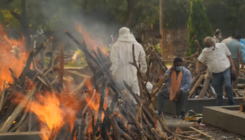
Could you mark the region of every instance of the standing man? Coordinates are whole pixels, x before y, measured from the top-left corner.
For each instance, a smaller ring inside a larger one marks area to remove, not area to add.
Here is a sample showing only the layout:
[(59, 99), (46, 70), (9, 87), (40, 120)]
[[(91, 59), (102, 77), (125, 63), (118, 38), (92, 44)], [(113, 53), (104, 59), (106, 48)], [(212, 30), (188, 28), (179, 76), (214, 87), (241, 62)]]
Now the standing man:
[(240, 42), (240, 41), (242, 37), (240, 34), (235, 34), (232, 40), (226, 43), (227, 48), (228, 48), (231, 53), (231, 58), (232, 56), (233, 61), (236, 71), (235, 75), (236, 79), (237, 80), (233, 81), (232, 86), (233, 88), (237, 88), (238, 80), (238, 76), (239, 74), (240, 62), (243, 66), (242, 52), (241, 54), (242, 50), (242, 46)]
[(216, 43), (220, 43), (219, 36), (219, 32), (216, 30), (214, 37)]
[(232, 40), (236, 33), (233, 33), (231, 36), (223, 40), (221, 43), (225, 43), (225, 44), (230, 41)]
[(112, 64), (110, 70), (118, 83), (122, 87), (124, 87), (123, 82), (124, 81), (130, 86), (135, 94), (140, 95), (139, 87), (138, 83), (137, 74), (137, 70), (134, 66), (129, 63), (133, 62), (132, 47), (133, 44), (134, 46), (135, 59), (138, 67), (140, 63), (141, 73), (145, 73), (147, 69), (147, 64), (145, 58), (145, 52), (143, 48), (136, 40), (134, 36), (130, 33), (130, 29), (124, 27), (119, 30), (119, 37), (117, 41), (112, 47), (112, 49), (110, 57)]
[(230, 51), (228, 49), (224, 43), (215, 43), (215, 40), (211, 37), (206, 37), (204, 41), (205, 47), (206, 47), (198, 58), (198, 61), (196, 65), (196, 74), (199, 74), (200, 70), (199, 70), (201, 63), (207, 63), (208, 70), (213, 73), (212, 74), (213, 80), (212, 79), (212, 84), (214, 88), (217, 95), (217, 102), (218, 106), (222, 106), (223, 104), (223, 83), (225, 86), (226, 93), (228, 97), (228, 104), (230, 105), (234, 105), (233, 96), (233, 92), (231, 84), (230, 67), (232, 68), (232, 73), (236, 73), (236, 72), (232, 59)]
[(161, 113), (161, 108), (163, 107), (164, 103), (164, 99), (168, 100), (172, 100), (176, 101), (177, 105), (181, 107), (181, 118), (183, 119), (185, 115), (188, 101), (189, 92), (191, 84), (191, 73), (187, 68), (183, 67), (183, 61), (182, 59), (177, 57), (177, 58), (174, 59), (173, 65), (171, 69), (166, 71), (165, 75), (168, 75), (167, 84), (168, 82), (168, 89), (161, 91), (158, 96), (159, 110), (160, 115)]
[(33, 40), (32, 44), (35, 51), (39, 49), (41, 47), (42, 47), (41, 50), (39, 50), (38, 54), (37, 54), (40, 61), (43, 67), (44, 65), (44, 51), (47, 44), (47, 40), (46, 36), (45, 36), (43, 31), (42, 29), (38, 29), (37, 32), (36, 36), (35, 34), (34, 36), (32, 42)]

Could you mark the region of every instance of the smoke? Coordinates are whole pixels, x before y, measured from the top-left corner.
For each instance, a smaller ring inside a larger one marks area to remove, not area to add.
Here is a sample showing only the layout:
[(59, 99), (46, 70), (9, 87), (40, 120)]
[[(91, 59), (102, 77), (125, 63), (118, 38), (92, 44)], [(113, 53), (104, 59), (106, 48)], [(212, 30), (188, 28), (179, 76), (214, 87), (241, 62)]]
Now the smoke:
[(111, 42), (111, 35), (117, 36), (120, 26), (122, 26), (115, 22), (114, 18), (105, 6), (102, 6), (99, 8), (89, 12), (84, 9), (82, 2), (79, 2), (67, 0), (50, 0), (48, 1), (35, 1), (35, 3), (39, 5), (37, 10), (41, 13), (41, 18), (43, 18), (43, 24), (48, 26), (47, 30), (51, 30), (53, 31), (46, 36), (51, 36), (54, 34), (58, 36), (64, 43), (64, 45), (71, 46), (76, 46), (71, 40), (67, 38), (63, 31), (66, 30), (74, 35), (77, 39), (81, 40), (82, 38), (81, 34), (77, 31), (76, 26), (81, 25), (86, 29), (93, 39), (94, 39), (98, 42), (102, 42), (107, 47)]

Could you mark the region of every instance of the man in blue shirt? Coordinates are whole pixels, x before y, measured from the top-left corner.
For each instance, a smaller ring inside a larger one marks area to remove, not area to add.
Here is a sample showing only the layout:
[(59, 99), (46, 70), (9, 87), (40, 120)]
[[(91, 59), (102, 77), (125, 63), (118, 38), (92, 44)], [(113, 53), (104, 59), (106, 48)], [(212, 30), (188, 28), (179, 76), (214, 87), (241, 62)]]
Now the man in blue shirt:
[(183, 118), (185, 114), (188, 101), (189, 89), (190, 91), (191, 83), (191, 73), (187, 68), (183, 67), (183, 63), (182, 59), (177, 57), (176, 59), (175, 57), (173, 64), (174, 64), (171, 69), (166, 71), (165, 75), (168, 75), (167, 83), (168, 85), (168, 89), (161, 91), (158, 96), (159, 108), (159, 113), (161, 113), (161, 108), (163, 107), (165, 98), (166, 99), (175, 101), (177, 106), (181, 106), (181, 118)]
[(227, 42), (226, 45), (230, 52), (231, 52), (231, 56), (233, 60), (233, 62), (235, 66), (236, 71), (235, 76), (236, 76), (236, 80), (232, 82), (232, 86), (233, 88), (237, 88), (238, 81), (239, 71), (240, 64), (242, 64), (242, 68), (243, 66), (242, 52), (241, 54), (242, 50), (242, 46), (240, 42), (240, 41), (242, 37), (240, 34), (236, 33), (231, 41)]

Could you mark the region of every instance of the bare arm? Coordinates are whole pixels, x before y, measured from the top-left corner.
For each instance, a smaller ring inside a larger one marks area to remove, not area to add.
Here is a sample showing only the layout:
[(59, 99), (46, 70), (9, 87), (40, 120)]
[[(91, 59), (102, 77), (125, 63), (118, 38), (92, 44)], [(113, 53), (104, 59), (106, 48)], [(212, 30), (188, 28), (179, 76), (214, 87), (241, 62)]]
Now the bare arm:
[(238, 52), (238, 56), (239, 58), (241, 63), (242, 63), (242, 59), (243, 61), (242, 56), (242, 55), (240, 51)]
[(240, 63), (242, 66), (243, 68), (244, 66), (243, 62), (242, 53), (240, 52), (238, 52), (239, 60), (240, 58)]
[(230, 62), (232, 69), (232, 73), (236, 73), (236, 71), (232, 58), (230, 54), (229, 56), (227, 56)]
[(201, 65), (203, 64), (198, 60), (196, 64), (196, 74), (199, 74)]

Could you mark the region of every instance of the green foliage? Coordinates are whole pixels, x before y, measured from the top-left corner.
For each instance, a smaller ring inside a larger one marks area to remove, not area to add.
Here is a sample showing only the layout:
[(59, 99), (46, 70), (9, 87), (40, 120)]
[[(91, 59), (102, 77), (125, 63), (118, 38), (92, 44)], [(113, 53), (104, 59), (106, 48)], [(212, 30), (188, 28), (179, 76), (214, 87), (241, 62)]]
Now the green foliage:
[(207, 17), (204, 6), (202, 2), (202, 0), (193, 0), (191, 3), (191, 9), (188, 23), (187, 28), (188, 26), (188, 47), (187, 54), (188, 56), (196, 52), (196, 48), (193, 38), (194, 35), (197, 35), (197, 39), (199, 42), (202, 48), (204, 47), (203, 41), (205, 37), (210, 36), (212, 36), (212, 30), (211, 25)]
[(223, 36), (223, 37), (227, 37), (231, 35), (233, 31), (239, 31), (242, 33), (241, 34), (245, 35), (245, 25), (244, 27), (245, 21), (245, 0), (205, 0), (204, 3), (204, 4), (206, 8), (207, 14), (212, 25), (213, 29), (221, 29)]
[(157, 53), (158, 51), (161, 55), (162, 48), (161, 50), (160, 44), (156, 44), (158, 45), (153, 46), (155, 45), (152, 45), (152, 48), (156, 50), (157, 50)]
[(163, 8), (164, 16), (164, 24), (165, 28), (170, 29), (186, 28), (186, 23), (187, 25), (188, 18), (190, 11), (190, 0), (164, 0)]

